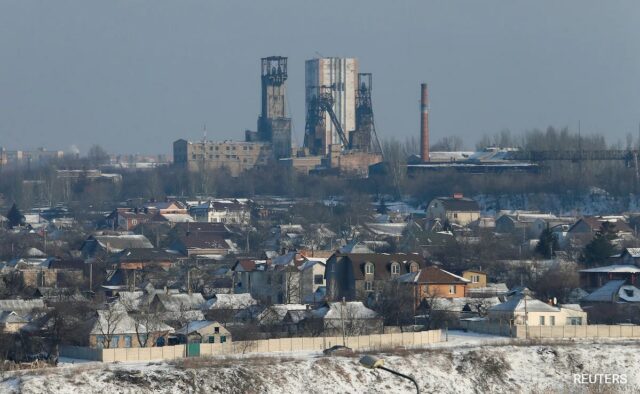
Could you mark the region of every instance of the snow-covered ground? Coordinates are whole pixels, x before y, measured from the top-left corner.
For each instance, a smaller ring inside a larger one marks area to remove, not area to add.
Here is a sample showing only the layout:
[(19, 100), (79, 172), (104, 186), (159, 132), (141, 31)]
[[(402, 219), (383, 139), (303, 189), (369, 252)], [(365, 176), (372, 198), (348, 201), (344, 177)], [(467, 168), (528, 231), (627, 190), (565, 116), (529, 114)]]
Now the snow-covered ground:
[[(229, 393), (412, 393), (414, 389), (411, 383), (381, 370), (369, 370), (358, 364), (358, 357), (326, 357), (317, 353), (283, 353), (278, 354), (229, 357), (210, 359), (192, 359), (175, 363), (128, 363), (124, 364), (74, 363), (64, 360), (60, 367), (43, 370), (0, 374), (0, 393), (180, 393), (184, 392)], [(397, 350), (377, 355), (385, 359), (386, 366), (415, 376), (423, 392), (452, 393), (473, 393), (496, 392), (502, 393), (585, 392), (640, 392), (640, 341), (622, 340), (602, 342), (581, 341), (528, 344), (494, 336), (451, 331), (448, 336), (449, 341), (419, 350)], [(573, 383), (576, 378), (588, 380), (590, 376), (603, 382), (592, 384)], [(619, 382), (606, 384), (607, 379)], [(626, 383), (621, 383), (622, 374)]]

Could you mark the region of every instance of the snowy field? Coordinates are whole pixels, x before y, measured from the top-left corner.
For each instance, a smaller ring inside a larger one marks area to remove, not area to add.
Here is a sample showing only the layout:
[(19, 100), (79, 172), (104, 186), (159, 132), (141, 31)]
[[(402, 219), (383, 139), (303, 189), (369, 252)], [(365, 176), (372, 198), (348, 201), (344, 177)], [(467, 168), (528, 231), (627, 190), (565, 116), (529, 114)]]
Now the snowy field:
[[(318, 353), (281, 353), (275, 354), (187, 360), (174, 363), (127, 363), (105, 364), (64, 359), (59, 368), (1, 374), (0, 389), (1, 393), (227, 393), (411, 393), (415, 391), (411, 383), (381, 370), (369, 370), (359, 365), (357, 357), (326, 357)], [(508, 338), (451, 331), (448, 336), (449, 341), (419, 350), (396, 350), (376, 354), (384, 359), (387, 367), (415, 376), (423, 392), (434, 393), (599, 393), (640, 392), (640, 341), (620, 340), (603, 342), (577, 341), (531, 343), (513, 342)], [(589, 384), (589, 378), (598, 382)]]

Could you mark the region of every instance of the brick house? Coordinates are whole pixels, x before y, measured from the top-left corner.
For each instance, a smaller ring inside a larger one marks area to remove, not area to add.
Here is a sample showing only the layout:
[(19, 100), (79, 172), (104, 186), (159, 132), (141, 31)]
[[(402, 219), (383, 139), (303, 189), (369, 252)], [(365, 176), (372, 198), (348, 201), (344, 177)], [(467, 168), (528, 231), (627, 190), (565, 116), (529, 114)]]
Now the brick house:
[(341, 301), (344, 297), (345, 301), (364, 300), (381, 291), (386, 283), (407, 273), (415, 273), (426, 266), (426, 261), (422, 256), (416, 253), (344, 253), (336, 252), (327, 260), (325, 271), (328, 301)]

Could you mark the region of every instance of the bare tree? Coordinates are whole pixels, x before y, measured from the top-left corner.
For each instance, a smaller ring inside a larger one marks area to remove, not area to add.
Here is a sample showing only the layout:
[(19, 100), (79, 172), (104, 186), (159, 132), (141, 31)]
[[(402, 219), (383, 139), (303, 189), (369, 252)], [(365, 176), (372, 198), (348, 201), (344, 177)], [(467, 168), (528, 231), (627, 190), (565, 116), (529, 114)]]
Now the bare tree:
[(97, 316), (96, 327), (101, 336), (104, 338), (103, 345), (104, 348), (110, 348), (112, 345), (112, 341), (122, 321), (126, 315), (126, 311), (120, 305), (110, 305), (103, 309), (97, 311)]

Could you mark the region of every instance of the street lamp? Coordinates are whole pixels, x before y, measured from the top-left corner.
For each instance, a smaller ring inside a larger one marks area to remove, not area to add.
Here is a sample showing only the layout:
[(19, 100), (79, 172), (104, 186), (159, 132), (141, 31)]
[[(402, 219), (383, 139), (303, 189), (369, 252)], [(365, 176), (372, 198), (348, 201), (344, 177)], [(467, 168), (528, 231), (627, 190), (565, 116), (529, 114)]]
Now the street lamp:
[(380, 369), (384, 370), (393, 374), (412, 381), (416, 388), (416, 393), (420, 394), (419, 386), (416, 380), (412, 377), (393, 370), (388, 368), (384, 367), (384, 360), (380, 358), (373, 356), (369, 355), (365, 355), (359, 360), (360, 364), (367, 368), (374, 369)]

